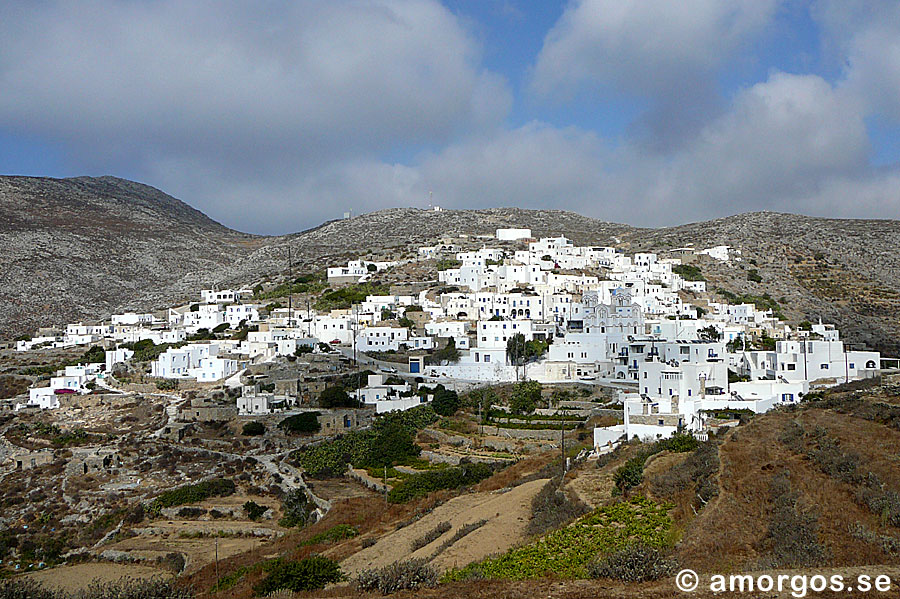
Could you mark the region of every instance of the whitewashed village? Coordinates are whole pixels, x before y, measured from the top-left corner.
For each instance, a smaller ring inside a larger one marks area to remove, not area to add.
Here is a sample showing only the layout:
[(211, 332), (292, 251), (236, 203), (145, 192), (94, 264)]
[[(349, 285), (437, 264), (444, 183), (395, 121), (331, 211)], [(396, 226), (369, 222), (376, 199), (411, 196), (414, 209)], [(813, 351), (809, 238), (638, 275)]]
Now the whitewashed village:
[[(360, 402), (380, 413), (411, 408), (426, 400), (412, 391), (411, 383), (440, 384), (459, 390), (526, 379), (550, 386), (575, 383), (612, 389), (622, 409), (622, 424), (594, 429), (595, 451), (608, 450), (624, 438), (659, 439), (683, 431), (704, 435), (711, 426), (729, 426), (711, 415), (727, 411), (761, 413), (780, 405), (798, 403), (809, 391), (878, 375), (883, 364), (879, 352), (846, 349), (837, 329), (827, 322), (792, 324), (751, 302), (717, 300), (701, 275), (703, 259), (729, 264), (741, 261), (740, 251), (724, 246), (627, 255), (614, 247), (577, 246), (564, 237), (533, 239), (529, 229), (497, 229), (494, 248), (487, 238), (479, 250), (455, 251), (460, 240), (447, 239), (439, 246), (422, 247), (407, 262), (438, 260), (439, 280), (414, 295), (373, 294), (347, 308), (324, 311), (306, 306), (266, 305), (255, 299), (263, 289), (201, 289), (195, 302), (170, 308), (166, 314), (118, 314), (101, 323), (71, 323), (62, 331), (43, 331), (16, 343), (15, 351), (100, 345), (106, 349), (104, 362), (70, 365), (28, 391), (28, 398), (8, 401), (11, 411), (57, 409), (72, 394), (85, 394), (98, 387), (112, 389), (109, 381), (117, 365), (130, 363), (135, 343), (167, 347), (152, 361), (149, 376), (173, 382), (219, 383), (241, 392), (235, 403), (237, 417), (305, 410), (311, 397), (293, 380), (268, 393), (245, 381), (248, 370), (289, 357), (337, 355), (350, 365), (371, 364), (377, 370), (356, 393)], [(372, 276), (400, 266), (401, 262), (370, 262), (361, 259), (327, 268), (327, 286), (364, 285)], [(429, 354), (450, 347), (447, 357), (431, 360)], [(224, 339), (193, 340), (220, 333)], [(404, 361), (387, 356), (401, 353)]]
[[(326, 557), (349, 592), (391, 593), (400, 571), (443, 589), (485, 579), (541, 578), (547, 567), (563, 577), (616, 577), (576, 551), (579, 542), (596, 542), (599, 553), (625, 542), (628, 518), (660, 519), (639, 537), (667, 548), (673, 527), (701, 522), (718, 494), (732, 493), (718, 482), (721, 452), (738, 452), (738, 441), (762, 444), (753, 451), (764, 459), (791, 431), (822, 442), (821, 430), (801, 420), (803, 409), (817, 410), (831, 389), (858, 402), (861, 388), (888, 403), (896, 386), (897, 358), (846, 344), (832, 322), (785, 320), (779, 301), (768, 295), (741, 295), (710, 285), (705, 272), (750, 273), (740, 247), (682, 247), (632, 253), (613, 246), (578, 245), (564, 236), (535, 238), (527, 228), (499, 228), (494, 235), (458, 235), (429, 245), (302, 268), (286, 259), (283, 272), (239, 287), (208, 287), (164, 311), (116, 313), (98, 321), (44, 327), (5, 346), (4, 360), (20, 381), (0, 403), (0, 480), (9, 490), (0, 518), (1, 570), (45, 582), (60, 568), (107, 576), (166, 577), (222, 597), (262, 596), (286, 583), (274, 574), (281, 564)], [(600, 516), (615, 518), (600, 536), (578, 524)], [(691, 537), (666, 551), (706, 553)], [(588, 540), (547, 545), (576, 529)], [(870, 418), (889, 421), (893, 412), (883, 404)], [(872, 511), (887, 506), (873, 486)], [(524, 556), (537, 546), (543, 554), (536, 563)]]

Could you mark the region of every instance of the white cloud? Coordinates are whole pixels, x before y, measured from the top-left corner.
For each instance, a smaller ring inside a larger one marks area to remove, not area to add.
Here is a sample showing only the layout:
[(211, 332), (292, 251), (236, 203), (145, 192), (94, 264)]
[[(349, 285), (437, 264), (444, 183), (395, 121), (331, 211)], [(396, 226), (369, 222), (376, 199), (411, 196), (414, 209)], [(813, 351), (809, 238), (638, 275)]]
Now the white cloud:
[(835, 59), (843, 63), (844, 80), (840, 83), (842, 87), (859, 98), (869, 112), (879, 114), (895, 122), (900, 122), (900, 4), (892, 0), (862, 2), (825, 0), (817, 3), (813, 12), (824, 29), (825, 43), (834, 51)]
[(690, 84), (712, 72), (728, 59), (734, 50), (768, 23), (774, 14), (777, 0), (690, 0), (675, 2), (668, 0), (573, 0), (557, 23), (547, 35), (534, 68), (534, 88), (543, 95), (553, 95), (584, 85), (611, 85), (628, 93), (656, 95)]
[(391, 151), (411, 143), (443, 143), (461, 131), (496, 125), (507, 113), (512, 97), (503, 79), (480, 68), (480, 47), (451, 13), (434, 0), (315, 1), (226, 4), (205, 0), (166, 1), (150, 3), (101, 1), (89, 3), (43, 3), (26, 10), (6, 7), (0, 20), (4, 50), (0, 58), (0, 126), (13, 130), (25, 122), (30, 132), (67, 140), (86, 163), (106, 163), (124, 153), (139, 159), (152, 152), (199, 157), (234, 168), (252, 168), (280, 157), (319, 161), (371, 151)]

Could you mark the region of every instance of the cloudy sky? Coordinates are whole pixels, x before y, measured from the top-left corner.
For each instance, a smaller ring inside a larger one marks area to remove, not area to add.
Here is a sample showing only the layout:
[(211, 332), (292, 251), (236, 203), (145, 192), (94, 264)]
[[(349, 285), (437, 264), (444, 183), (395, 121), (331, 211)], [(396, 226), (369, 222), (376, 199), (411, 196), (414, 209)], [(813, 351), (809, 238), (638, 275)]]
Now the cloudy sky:
[(607, 220), (657, 227), (754, 210), (770, 210), (842, 217), (900, 218), (900, 3), (895, 1), (663, 0), (308, 0), (256, 2), (113, 0), (59, 1), (0, 3), (0, 173), (64, 177), (111, 174), (155, 185), (235, 229), (258, 233), (285, 233), (307, 228), (352, 209), (356, 214), (388, 207), (440, 205), (449, 208), (511, 206), (569, 209)]

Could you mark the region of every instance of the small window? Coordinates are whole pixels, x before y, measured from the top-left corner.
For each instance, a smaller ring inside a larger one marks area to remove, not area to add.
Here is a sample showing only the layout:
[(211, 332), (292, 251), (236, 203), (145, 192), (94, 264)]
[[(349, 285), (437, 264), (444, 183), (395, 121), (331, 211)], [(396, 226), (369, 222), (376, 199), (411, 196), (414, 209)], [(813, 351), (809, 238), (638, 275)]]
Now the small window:
[(825, 370), (829, 369), (829, 365), (828, 363), (824, 363), (820, 365), (822, 370)]

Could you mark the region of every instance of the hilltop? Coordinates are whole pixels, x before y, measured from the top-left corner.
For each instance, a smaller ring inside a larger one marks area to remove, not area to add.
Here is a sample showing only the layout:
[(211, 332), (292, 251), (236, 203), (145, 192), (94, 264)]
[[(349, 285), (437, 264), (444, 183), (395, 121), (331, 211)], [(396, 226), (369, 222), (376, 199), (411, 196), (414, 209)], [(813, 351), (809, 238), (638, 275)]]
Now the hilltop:
[(710, 287), (755, 297), (766, 293), (777, 300), (788, 319), (835, 322), (851, 342), (862, 343), (894, 355), (900, 352), (900, 293), (900, 259), (894, 249), (900, 245), (900, 222), (893, 220), (840, 220), (768, 212), (750, 213), (669, 228), (649, 229), (602, 221), (567, 211), (506, 208), (431, 211), (413, 208), (392, 208), (343, 220), (330, 221), (306, 231), (279, 237), (256, 236), (233, 231), (153, 187), (111, 177), (63, 179), (0, 177), (0, 336), (28, 332), (41, 325), (99, 318), (117, 310), (153, 310), (191, 299), (200, 287), (250, 285), (263, 280), (277, 281), (286, 275), (288, 246), (299, 269), (320, 269), (365, 255), (400, 256), (444, 237), (493, 234), (498, 227), (531, 227), (534, 236), (565, 235), (579, 244), (615, 245), (629, 251), (664, 251), (689, 245), (698, 249), (724, 244), (741, 250), (742, 261), (722, 264), (706, 259), (701, 265)]

